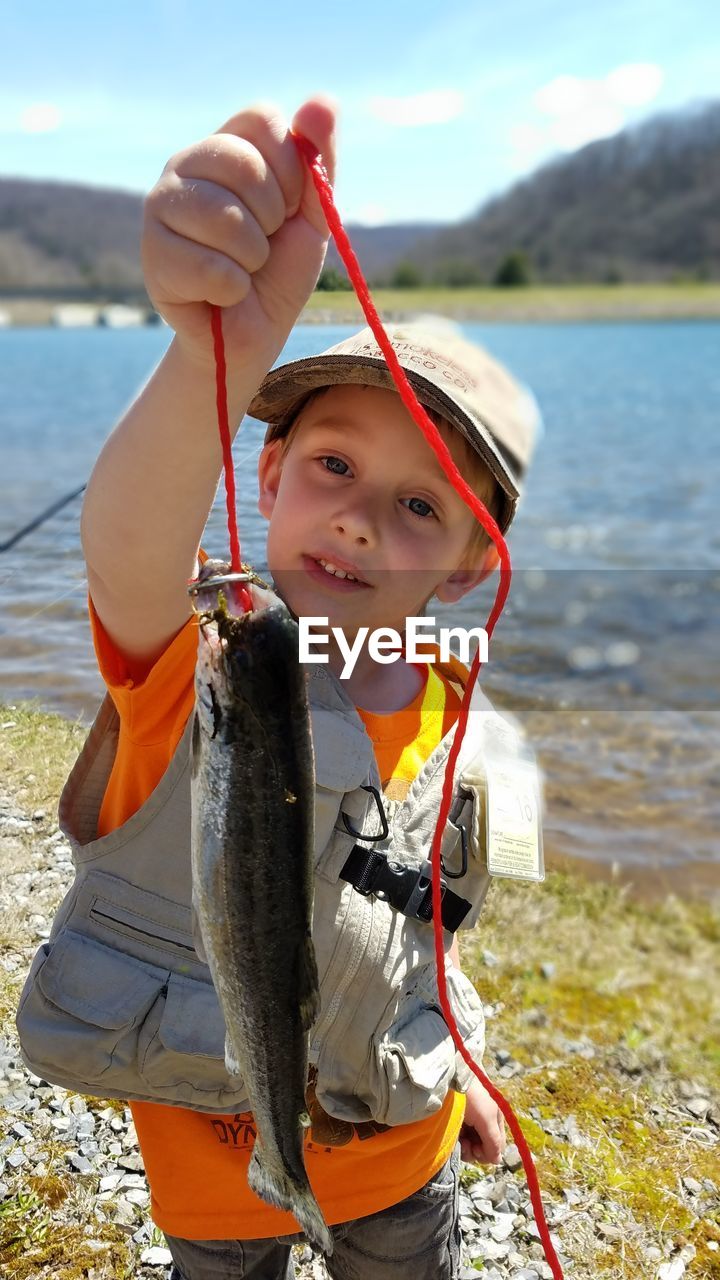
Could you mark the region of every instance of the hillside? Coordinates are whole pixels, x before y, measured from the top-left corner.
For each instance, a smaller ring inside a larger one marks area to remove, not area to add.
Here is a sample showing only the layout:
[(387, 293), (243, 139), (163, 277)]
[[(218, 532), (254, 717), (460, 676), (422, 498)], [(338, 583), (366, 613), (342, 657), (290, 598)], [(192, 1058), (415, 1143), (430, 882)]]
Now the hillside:
[(661, 116), (612, 137), (588, 145), (569, 156), (551, 162), (481, 208), (474, 218), (446, 229), (435, 238), (413, 248), (410, 256), (422, 266), (424, 278), (447, 280), (449, 271), (471, 283), (490, 282), (506, 254), (518, 250), (526, 252), (534, 279), (547, 282), (641, 280), (665, 280), (678, 275), (720, 280), (720, 101)]
[[(144, 294), (140, 257), (143, 199), (142, 195), (75, 184), (0, 177), (0, 295), (34, 293), (89, 295), (106, 292), (131, 295)], [(439, 226), (414, 223), (380, 227), (348, 226), (348, 230), (365, 272), (374, 277), (388, 270), (410, 248), (437, 233)], [(328, 254), (328, 265), (340, 265), (333, 246)]]
[[(417, 224), (347, 228), (363, 268), (372, 284), (390, 283), (400, 263), (413, 263), (421, 280), (429, 284), (491, 284), (502, 260), (516, 250), (528, 258), (532, 278), (539, 282), (667, 281), (676, 277), (720, 280), (720, 101), (664, 115), (550, 162), (480, 208), (473, 218), (447, 227)], [(143, 297), (139, 249), (142, 220), (142, 195), (75, 184), (0, 177), (0, 295)], [(327, 266), (338, 267), (337, 253), (331, 245)]]
[(131, 193), (68, 183), (2, 178), (0, 182), (0, 290), (4, 292), (93, 290), (107, 286), (142, 290), (142, 275), (140, 263), (140, 238), (142, 222), (142, 197)]

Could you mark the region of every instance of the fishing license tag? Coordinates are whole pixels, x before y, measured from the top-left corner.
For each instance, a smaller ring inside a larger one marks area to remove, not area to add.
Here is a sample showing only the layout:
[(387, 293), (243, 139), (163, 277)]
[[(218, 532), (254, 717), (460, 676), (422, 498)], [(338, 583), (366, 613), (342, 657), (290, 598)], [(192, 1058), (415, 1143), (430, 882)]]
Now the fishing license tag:
[(544, 880), (545, 876), (542, 840), (540, 782), (538, 770), (534, 762), (515, 759), (511, 762), (486, 757), (486, 811), (487, 869), (490, 875), (538, 881)]

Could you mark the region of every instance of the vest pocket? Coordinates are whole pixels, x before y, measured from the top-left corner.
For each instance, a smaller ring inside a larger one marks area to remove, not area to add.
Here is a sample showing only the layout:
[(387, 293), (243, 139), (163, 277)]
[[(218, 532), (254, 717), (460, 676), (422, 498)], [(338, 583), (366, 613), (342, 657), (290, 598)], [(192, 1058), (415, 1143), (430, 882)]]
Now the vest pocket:
[(133, 1081), (137, 1052), (138, 1028), (167, 981), (167, 971), (113, 951), (90, 938), (65, 929), (54, 943), (44, 945), (37, 953), (25, 986), (16, 1018), (25, 1061), (35, 1073), (60, 1082), (59, 1075), (76, 1082), (69, 1087), (111, 1085), (110, 1097)]
[(169, 979), (164, 997), (155, 1007), (141, 1029), (138, 1049), (140, 1074), (155, 1090), (173, 1090), (173, 1095), (197, 1106), (197, 1094), (207, 1093), (215, 1107), (225, 1103), (234, 1110), (243, 1086), (240, 1077), (229, 1077), (225, 1065), (225, 1024), (213, 985), (174, 974)]
[(382, 1124), (399, 1125), (422, 1119), (440, 1108), (446, 1096), (455, 1068), (455, 1050), (444, 1019), (436, 1008), (421, 1005), (409, 1020), (406, 1012), (386, 1031), (375, 1037), (370, 1063), (371, 1091), (374, 1095), (368, 1102), (374, 1119)]
[(241, 1079), (229, 1077), (224, 1062), (225, 1026), (213, 985), (149, 964), (65, 927), (54, 943), (44, 944), (35, 956), (19, 1005), (17, 1023), (24, 1060), (34, 1073), (70, 1088), (101, 1096), (170, 1103), (210, 1111), (238, 1110), (247, 1101)]

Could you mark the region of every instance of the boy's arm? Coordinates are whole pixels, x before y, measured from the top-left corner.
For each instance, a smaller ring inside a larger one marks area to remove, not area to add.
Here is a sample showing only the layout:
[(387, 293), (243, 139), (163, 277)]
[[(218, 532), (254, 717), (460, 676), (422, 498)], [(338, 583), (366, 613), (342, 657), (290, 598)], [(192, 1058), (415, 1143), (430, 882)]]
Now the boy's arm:
[[(460, 1136), (462, 1159), (469, 1163), (499, 1164), (506, 1147), (505, 1125), (502, 1113), (479, 1081), (474, 1077), (466, 1093), (465, 1117)], [(461, 969), (458, 940), (455, 934), (448, 956), (455, 968)]]
[[(274, 363), (315, 284), (324, 257), (328, 232), (311, 178), (286, 125), (273, 108), (261, 106), (237, 114), (214, 135), (173, 157), (147, 200), (143, 244), (143, 263), (147, 292), (176, 335), (164, 358), (105, 444), (90, 478), (83, 507), (81, 530), (90, 592), (102, 623), (116, 645), (131, 658), (149, 661), (161, 651), (190, 615), (186, 583), (193, 574), (198, 545), (216, 491), (222, 464), (215, 399), (215, 373), (209, 302), (222, 306), (226, 353), (229, 419), (235, 431), (263, 377)], [(310, 137), (322, 154), (332, 178), (334, 110), (326, 101), (314, 98), (298, 110), (292, 128)]]

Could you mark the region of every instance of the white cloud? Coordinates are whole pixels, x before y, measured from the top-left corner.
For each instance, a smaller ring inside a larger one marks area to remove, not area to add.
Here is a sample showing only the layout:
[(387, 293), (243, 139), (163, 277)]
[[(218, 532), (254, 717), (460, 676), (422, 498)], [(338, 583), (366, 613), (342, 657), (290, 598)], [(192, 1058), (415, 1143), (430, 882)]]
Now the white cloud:
[(368, 104), (370, 113), (384, 123), (402, 127), (416, 127), (449, 122), (462, 114), (466, 108), (463, 94), (454, 90), (437, 90), (401, 97), (373, 97)]
[(26, 133), (43, 133), (54, 132), (59, 128), (62, 117), (59, 108), (53, 104), (47, 103), (35, 103), (21, 111), (19, 125), (20, 131)]
[(362, 205), (353, 213), (347, 216), (349, 221), (367, 226), (377, 226), (382, 225), (389, 220), (388, 209), (383, 205), (371, 202)]
[(663, 83), (664, 75), (662, 68), (650, 62), (620, 65), (602, 78), (585, 78), (569, 75), (560, 75), (541, 87), (534, 95), (533, 102), (540, 116), (532, 122), (519, 122), (511, 131), (515, 168), (526, 166), (557, 149), (572, 151), (596, 139), (609, 136), (621, 130), (626, 124), (629, 110), (647, 104), (657, 96)]
[(605, 79), (609, 94), (619, 104), (630, 107), (643, 105), (656, 97), (663, 83), (664, 75), (663, 69), (654, 64), (639, 63), (620, 66), (608, 75)]

